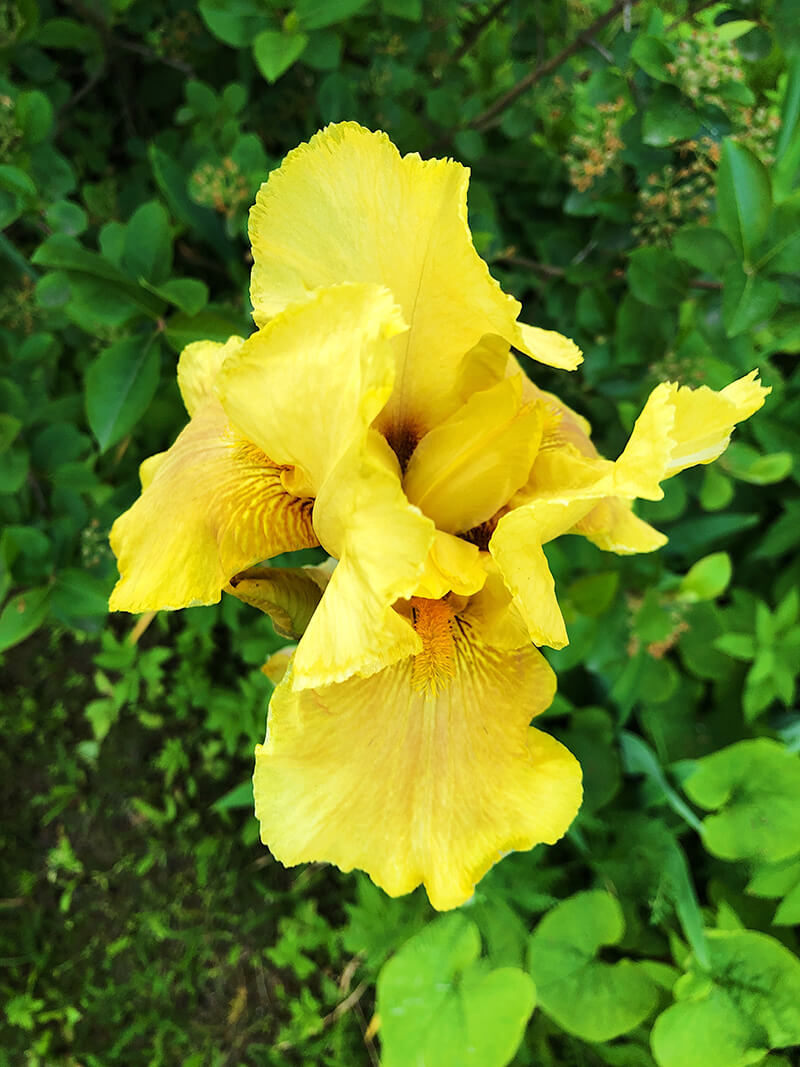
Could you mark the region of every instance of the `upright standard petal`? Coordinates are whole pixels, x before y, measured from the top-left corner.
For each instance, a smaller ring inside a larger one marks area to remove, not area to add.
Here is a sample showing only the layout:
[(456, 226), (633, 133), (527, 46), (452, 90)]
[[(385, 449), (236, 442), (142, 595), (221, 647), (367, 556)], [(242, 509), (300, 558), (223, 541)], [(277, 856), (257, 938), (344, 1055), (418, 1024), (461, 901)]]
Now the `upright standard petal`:
[(573, 756), (549, 735), (528, 727), (530, 719), (548, 707), (555, 690), (554, 675), (544, 659), (532, 646), (505, 651), (483, 644), (466, 622), (449, 625), (445, 601), (434, 601), (423, 630), (426, 646), (419, 655), (447, 660), (445, 685), (425, 685), (415, 660), (405, 660), (372, 676), (304, 692), (294, 691), (286, 678), (273, 695), (266, 744), (257, 747), (254, 789), (262, 840), (283, 864), (328, 860), (345, 871), (360, 867), (391, 896), (407, 893), (423, 882), (435, 909), (456, 907), (470, 897), (476, 882), (506, 852), (560, 839), (577, 812), (581, 799), (580, 768)]
[(561, 352), (552, 337), (529, 344), (530, 336), (517, 328), (518, 302), (504, 294), (473, 247), (467, 221), (466, 199), (469, 171), (451, 160), (423, 160), (416, 154), (402, 157), (387, 136), (348, 122), (329, 126), (289, 154), (260, 190), (249, 220), (254, 259), (251, 294), (257, 324), (262, 325), (292, 302), (303, 300), (317, 288), (347, 280), (388, 286), (411, 328), (393, 344), (397, 370), (395, 391), (378, 424), (399, 455), (451, 412), (464, 400), (459, 388), (462, 358), (487, 335), (497, 335), (535, 355), (537, 345), (550, 362), (560, 366), (575, 360), (573, 352)]
[(288, 308), (251, 337), (223, 367), (217, 387), (223, 404), (235, 426), (277, 463), (295, 466), (306, 482), (309, 495), (316, 495), (329, 474), (354, 442), (363, 442), (368, 428), (391, 396), (395, 371), (389, 339), (406, 329), (398, 308), (389, 291), (376, 285), (342, 284), (317, 291), (305, 301)]
[(209, 402), (194, 416), (169, 450), (159, 455), (159, 465), (146, 468), (146, 487), (134, 505), (114, 522), (110, 538), (121, 576), (110, 597), (110, 609), (137, 612), (219, 602), (223, 588), (234, 574), (278, 553), (318, 545), (311, 521), (312, 501), (293, 497), (282, 488), (281, 470), (258, 449), (234, 431), (219, 403)]
[(490, 519), (527, 480), (538, 449), (542, 431), (542, 412), (539, 403), (522, 403), (522, 375), (503, 380), (489, 389), (473, 394), (465, 405), (423, 437), (411, 457), (404, 475), (404, 487), (409, 499), (434, 520), (439, 529), (451, 533), (465, 532)]

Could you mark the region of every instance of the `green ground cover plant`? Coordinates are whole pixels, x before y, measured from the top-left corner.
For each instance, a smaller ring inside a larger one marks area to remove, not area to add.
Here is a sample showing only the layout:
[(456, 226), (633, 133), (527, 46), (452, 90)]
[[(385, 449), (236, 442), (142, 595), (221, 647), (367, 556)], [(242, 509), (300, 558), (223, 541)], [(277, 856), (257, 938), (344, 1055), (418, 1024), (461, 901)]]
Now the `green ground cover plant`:
[[(800, 731), (796, 709), (800, 658), (800, 371), (800, 13), (794, 0), (497, 2), (442, 0), (231, 0), (227, 3), (0, 0), (0, 709), (3, 713), (0, 936), (0, 1065), (331, 1065), (538, 1067), (790, 1067), (800, 1045)], [(617, 456), (647, 395), (661, 380), (720, 388), (757, 366), (772, 395), (715, 465), (690, 471), (637, 511), (670, 537), (658, 554), (614, 557), (575, 537), (547, 546), (571, 642), (551, 654), (560, 689), (542, 724), (582, 761), (586, 799), (562, 842), (505, 858), (458, 911), (437, 917), (421, 891), (392, 901), (364, 876), (317, 864), (285, 870), (259, 844), (249, 779), (273, 683), (259, 668), (285, 642), (268, 620), (237, 601), (138, 619), (106, 611), (116, 572), (107, 531), (138, 493), (138, 463), (172, 441), (186, 419), (175, 383), (176, 357), (190, 341), (250, 333), (248, 212), (260, 184), (289, 150), (326, 123), (348, 118), (387, 132), (402, 151), (455, 158), (471, 167), (470, 222), (476, 246), (505, 290), (523, 299), (525, 320), (573, 336), (586, 360), (572, 378), (536, 367), (536, 381), (588, 417), (603, 454)]]

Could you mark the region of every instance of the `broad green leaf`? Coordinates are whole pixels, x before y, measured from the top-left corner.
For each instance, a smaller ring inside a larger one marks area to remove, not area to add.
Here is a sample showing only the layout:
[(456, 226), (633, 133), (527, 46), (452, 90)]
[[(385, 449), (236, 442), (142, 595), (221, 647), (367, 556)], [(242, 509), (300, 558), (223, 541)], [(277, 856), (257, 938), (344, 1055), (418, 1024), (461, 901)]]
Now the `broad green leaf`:
[(83, 248), (75, 238), (67, 234), (61, 233), (50, 236), (32, 255), (32, 262), (38, 266), (65, 271), (73, 284), (86, 284), (100, 280), (106, 283), (104, 291), (125, 301), (128, 305), (138, 308), (152, 317), (160, 317), (164, 310), (164, 303), (125, 275), (112, 263), (103, 256)]
[(48, 585), (18, 594), (7, 601), (0, 614), (0, 652), (7, 650), (31, 635), (44, 621), (48, 613), (51, 590)]
[(740, 741), (696, 762), (694, 771), (683, 783), (683, 789), (693, 802), (704, 809), (717, 811), (703, 821), (703, 841), (707, 851), (726, 860), (750, 859), (761, 863), (778, 861), (800, 852), (800, 820), (796, 817), (800, 800), (800, 755), (788, 751), (779, 743), (766, 738)]
[[(186, 175), (183, 169), (171, 156), (156, 145), (151, 145), (148, 150), (148, 154), (154, 179), (166, 202), (173, 216), (187, 225), (215, 250), (225, 261), (230, 260), (233, 252), (232, 243), (226, 235), (223, 223), (211, 209), (197, 204), (189, 197), (186, 187)], [(248, 46), (252, 40), (251, 36), (247, 41)]]
[(717, 208), (720, 227), (749, 262), (752, 258), (756, 247), (764, 236), (768, 227), (772, 205), (772, 198), (769, 174), (758, 158), (744, 146), (727, 138), (723, 144), (719, 170), (717, 196)]
[(512, 1060), (535, 1004), (535, 986), (522, 970), (508, 967), (494, 970), (479, 961), (480, 941), (477, 927), (460, 914), (453, 914), (437, 919), (409, 941), (384, 965), (377, 980), (377, 1008), (383, 1052), (382, 1067), (502, 1067)]
[(686, 293), (689, 273), (685, 264), (665, 249), (656, 247), (642, 247), (633, 252), (629, 257), (628, 278), (630, 289), (634, 296), (643, 303), (656, 308), (668, 308), (677, 306)]
[(246, 336), (251, 332), (251, 328), (243, 317), (238, 317), (228, 308), (207, 307), (194, 316), (177, 312), (168, 319), (165, 334), (167, 340), (175, 351), (180, 352), (188, 344), (197, 340), (208, 340), (224, 342), (234, 335)]
[(69, 625), (76, 626), (76, 620), (88, 617), (102, 617), (108, 613), (108, 598), (110, 591), (110, 583), (101, 581), (85, 571), (74, 568), (66, 568), (59, 571), (53, 586), (51, 609), (54, 616)]
[(37, 33), (37, 45), (42, 48), (69, 49), (86, 52), (100, 51), (102, 46), (100, 38), (97, 32), (92, 26), (80, 23), (70, 18), (53, 18), (42, 24)]
[(715, 36), (718, 40), (726, 42), (732, 42), (747, 33), (758, 25), (757, 23), (749, 20), (741, 19), (736, 19), (717, 25), (714, 27)]
[(86, 377), (86, 408), (88, 421), (102, 452), (132, 430), (149, 405), (157, 388), (160, 374), (160, 347), (151, 339), (137, 336), (123, 339), (108, 347), (89, 368)]
[(275, 30), (263, 30), (253, 41), (253, 54), (256, 65), (266, 80), (271, 84), (277, 81), (294, 63), (302, 54), (310, 38), (304, 33), (288, 33)]
[(721, 464), (726, 471), (739, 480), (758, 485), (774, 484), (783, 480), (793, 471), (794, 456), (789, 452), (777, 452), (770, 455), (762, 455), (755, 449), (741, 442), (734, 442), (727, 451)]
[(800, 856), (794, 856), (786, 860), (771, 864), (766, 864), (758, 867), (746, 888), (746, 892), (755, 896), (773, 899), (783, 897), (772, 919), (772, 925), (800, 925)]
[(673, 250), (676, 256), (703, 272), (718, 276), (722, 275), (726, 267), (735, 257), (736, 253), (729, 239), (719, 230), (709, 227), (690, 225), (678, 230), (673, 238)]
[(674, 991), (677, 1002), (657, 1018), (651, 1036), (652, 1049), (659, 1067), (742, 1067), (759, 1062), (770, 1048), (785, 1048), (800, 1043), (800, 961), (778, 941), (766, 935), (746, 930), (716, 930), (708, 934), (711, 963), (709, 971), (702, 970), (691, 960), (689, 972), (678, 981)]
[(587, 1041), (608, 1041), (635, 1028), (647, 1018), (656, 1006), (658, 997), (655, 985), (638, 963), (625, 959), (611, 965), (596, 959), (602, 947), (617, 945), (624, 935), (624, 920), (620, 906), (615, 897), (601, 889), (576, 894), (556, 906), (540, 921), (529, 942), (529, 970), (535, 982), (540, 1006), (562, 1029)]
[(23, 425), (21, 420), (15, 416), (11, 414), (0, 412), (0, 455), (6, 452), (18, 435)]
[(254, 38), (270, 22), (266, 6), (256, 0), (226, 0), (225, 4), (221, 4), (216, 0), (200, 0), (198, 7), (203, 20), (213, 35), (226, 44), (237, 48), (248, 47)]
[(368, 4), (369, 0), (296, 0), (294, 7), (294, 12), (302, 29), (307, 30), (314, 30), (323, 28), (345, 20), (356, 14)]
[(730, 582), (732, 574), (732, 566), (730, 556), (725, 552), (718, 552), (705, 557), (693, 565), (681, 581), (679, 592), (681, 598), (690, 602), (714, 599), (722, 594)]
[(423, 13), (422, 0), (381, 0), (381, 7), (387, 14), (406, 19), (410, 21), (419, 22)]
[(667, 82), (671, 81), (672, 77), (666, 70), (666, 65), (674, 59), (674, 53), (663, 40), (655, 36), (640, 34), (635, 40), (630, 53), (631, 59), (643, 70), (652, 77), (660, 81)]
[(60, 200), (49, 206), (45, 214), (48, 224), (54, 231), (66, 233), (74, 236), (84, 232), (88, 224), (88, 219), (85, 211), (78, 205), (66, 200)]
[(726, 268), (723, 275), (723, 319), (728, 337), (734, 337), (768, 320), (777, 308), (781, 298), (781, 289), (778, 283), (758, 274), (746, 272), (739, 263), (735, 261)]
[(587, 813), (597, 811), (609, 802), (619, 790), (621, 782), (620, 760), (612, 717), (605, 709), (598, 707), (581, 708), (572, 718), (568, 730), (559, 733), (558, 737), (577, 758), (583, 768), (583, 784), (584, 794), (582, 810)]
[(135, 280), (142, 278), (155, 284), (164, 283), (170, 274), (172, 263), (172, 241), (169, 230), (169, 221), (166, 211), (159, 201), (150, 201), (138, 207), (127, 224), (122, 253), (122, 266)]
[(663, 147), (691, 138), (699, 129), (700, 119), (677, 88), (663, 84), (654, 93), (644, 113), (642, 127), (642, 139), (647, 146)]
[(163, 299), (177, 307), (186, 314), (191, 316), (199, 314), (206, 305), (208, 298), (208, 287), (201, 281), (189, 278), (171, 278), (159, 286), (146, 284), (145, 287)]

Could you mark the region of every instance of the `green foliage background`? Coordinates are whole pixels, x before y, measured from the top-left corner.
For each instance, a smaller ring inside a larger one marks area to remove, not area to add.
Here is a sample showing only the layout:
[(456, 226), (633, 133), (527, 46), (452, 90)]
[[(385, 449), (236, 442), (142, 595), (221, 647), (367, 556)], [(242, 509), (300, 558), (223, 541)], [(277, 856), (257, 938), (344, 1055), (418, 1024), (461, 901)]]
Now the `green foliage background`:
[[(800, 743), (795, 679), (800, 665), (800, 371), (800, 10), (796, 0), (646, 1), (414, 0), (166, 0), (0, 0), (0, 355), (0, 651), (2, 655), (0, 982), (0, 1065), (348, 1065), (620, 1067), (788, 1067), (800, 1042)], [(536, 380), (591, 418), (599, 447), (615, 457), (648, 391), (661, 379), (719, 388), (758, 365), (773, 394), (718, 463), (668, 482), (666, 500), (640, 510), (671, 538), (657, 555), (618, 559), (572, 537), (548, 547), (572, 642), (553, 656), (560, 692), (544, 724), (576, 753), (586, 769), (586, 804), (562, 844), (505, 858), (460, 911), (437, 919), (421, 893), (392, 902), (364, 878), (320, 866), (285, 871), (258, 846), (248, 778), (271, 687), (258, 666), (283, 640), (240, 602), (157, 617), (147, 629), (105, 612), (115, 570), (106, 541), (112, 519), (135, 498), (138, 462), (170, 444), (184, 420), (173, 370), (186, 342), (249, 332), (247, 210), (260, 183), (288, 150), (325, 123), (348, 117), (387, 131), (402, 151), (452, 155), (472, 167), (470, 219), (477, 247), (505, 288), (525, 301), (525, 320), (574, 336), (587, 360), (572, 377), (535, 367)]]

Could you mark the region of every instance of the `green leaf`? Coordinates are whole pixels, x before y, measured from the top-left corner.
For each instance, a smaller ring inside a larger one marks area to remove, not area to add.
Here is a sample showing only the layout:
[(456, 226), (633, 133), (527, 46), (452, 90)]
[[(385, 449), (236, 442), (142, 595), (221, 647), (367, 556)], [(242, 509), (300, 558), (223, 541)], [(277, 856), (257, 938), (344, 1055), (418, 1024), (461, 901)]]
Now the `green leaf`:
[[(147, 151), (154, 179), (173, 216), (191, 228), (219, 254), (224, 261), (230, 260), (233, 249), (230, 241), (226, 236), (223, 224), (217, 215), (209, 208), (203, 207), (191, 200), (186, 189), (186, 174), (179, 164), (166, 152), (152, 144)], [(252, 38), (247, 41), (248, 45)]]
[(58, 572), (53, 588), (51, 607), (54, 616), (69, 625), (76, 626), (76, 620), (91, 617), (102, 617), (108, 614), (108, 598), (110, 590), (108, 583), (104, 583), (93, 575), (76, 568), (66, 568)]
[(646, 145), (658, 147), (668, 146), (690, 138), (698, 131), (700, 124), (699, 117), (687, 103), (678, 89), (672, 86), (662, 85), (654, 93), (644, 114), (642, 126), (642, 139)]
[(246, 781), (230, 790), (217, 800), (211, 806), (211, 810), (216, 811), (223, 811), (242, 808), (252, 808), (254, 803), (252, 778), (248, 778)]
[(765, 167), (755, 155), (742, 145), (728, 138), (724, 141), (718, 174), (717, 209), (720, 227), (748, 262), (752, 260), (755, 249), (767, 231), (772, 207), (772, 195), (769, 175)]
[(730, 264), (725, 270), (723, 276), (723, 319), (728, 337), (734, 337), (768, 320), (777, 308), (781, 298), (781, 289), (778, 283), (755, 273), (747, 273), (738, 262)]
[(99, 279), (106, 283), (105, 291), (124, 299), (128, 306), (135, 306), (153, 317), (160, 317), (164, 310), (163, 302), (124, 275), (110, 262), (99, 254), (85, 250), (74, 237), (66, 234), (53, 234), (32, 255), (32, 262), (40, 266), (66, 271), (73, 282), (88, 282)]
[(268, 15), (264, 5), (255, 0), (227, 0), (224, 5), (215, 0), (200, 0), (198, 7), (203, 20), (212, 34), (220, 40), (233, 47), (240, 48), (249, 46), (255, 37), (268, 23)]
[(88, 219), (85, 211), (78, 205), (66, 200), (60, 200), (50, 205), (45, 214), (48, 224), (54, 231), (66, 233), (74, 236), (84, 232), (88, 225)]
[(668, 82), (672, 80), (672, 76), (666, 71), (666, 65), (674, 59), (673, 52), (664, 41), (657, 37), (641, 33), (636, 39), (630, 52), (631, 59), (643, 70), (652, 77), (663, 82)]
[(51, 589), (48, 585), (18, 594), (8, 601), (0, 614), (0, 652), (3, 652), (22, 641), (35, 631), (44, 621), (48, 613)]
[(651, 1036), (652, 1051), (660, 1067), (733, 1067), (760, 1062), (768, 1049), (793, 1046), (800, 1041), (800, 961), (778, 941), (766, 935), (746, 930), (717, 930), (707, 934), (712, 963), (708, 973), (691, 960), (689, 972), (678, 981), (674, 991), (677, 1002), (657, 1018)]
[(684, 264), (669, 252), (662, 248), (652, 247), (643, 247), (633, 252), (629, 257), (628, 280), (631, 291), (635, 297), (643, 303), (658, 308), (668, 308), (677, 306), (686, 294), (689, 272)]
[(762, 862), (776, 862), (800, 851), (800, 820), (796, 817), (800, 798), (800, 756), (787, 750), (779, 743), (766, 738), (738, 742), (697, 761), (694, 771), (683, 783), (684, 790), (693, 802), (704, 809), (718, 811), (703, 821), (703, 841), (707, 851), (726, 860), (750, 859)]
[(647, 1018), (656, 1006), (658, 997), (654, 983), (637, 963), (625, 959), (613, 964), (602, 962), (596, 958), (602, 947), (619, 944), (625, 929), (621, 908), (615, 897), (604, 891), (596, 890), (576, 894), (556, 906), (540, 921), (529, 942), (529, 970), (536, 985), (540, 1006), (562, 1029), (587, 1041), (608, 1041), (635, 1028)]
[(174, 305), (189, 316), (197, 315), (202, 311), (208, 300), (208, 287), (202, 282), (195, 279), (172, 278), (158, 286), (146, 284), (145, 287), (156, 295)]
[(734, 442), (727, 451), (722, 462), (723, 468), (734, 477), (749, 484), (762, 485), (774, 484), (784, 480), (793, 470), (794, 458), (791, 452), (778, 452), (768, 455), (762, 455), (755, 449), (741, 442)]
[(754, 639), (751, 634), (735, 633), (723, 633), (714, 641), (713, 646), (722, 653), (735, 659), (747, 662), (753, 660), (756, 654), (756, 647)]
[(781, 112), (781, 125), (776, 147), (776, 160), (773, 170), (774, 191), (776, 200), (782, 200), (791, 193), (800, 164), (800, 138), (797, 133), (800, 128), (800, 49), (789, 58), (785, 92)]
[(273, 30), (263, 30), (253, 41), (253, 56), (258, 68), (266, 80), (271, 84), (277, 81), (294, 63), (303, 54), (309, 39), (305, 33), (289, 33)]
[(18, 435), (23, 425), (22, 420), (11, 414), (0, 412), (0, 455), (6, 452)]
[(381, 6), (386, 14), (416, 22), (420, 21), (423, 13), (422, 0), (381, 0)]
[(529, 977), (516, 967), (492, 970), (479, 961), (480, 941), (477, 927), (460, 914), (450, 914), (435, 921), (410, 940), (383, 967), (377, 980), (377, 1011), (381, 1021), (382, 1067), (409, 1067), (410, 1063), (440, 1067), (504, 1067), (513, 1058), (535, 1004), (535, 989)]
[(157, 284), (165, 281), (170, 276), (172, 261), (172, 241), (169, 230), (169, 221), (166, 211), (159, 201), (150, 201), (138, 207), (127, 224), (122, 253), (122, 267), (135, 279), (143, 278), (148, 281)]
[(86, 410), (90, 427), (103, 452), (132, 430), (149, 405), (157, 388), (160, 374), (160, 350), (152, 338), (128, 337), (108, 347), (89, 368), (86, 377)]
[(675, 255), (704, 273), (721, 276), (725, 268), (734, 258), (736, 253), (730, 241), (720, 230), (691, 224), (677, 231), (672, 242)]
[(707, 556), (695, 563), (680, 582), (679, 593), (681, 598), (690, 602), (714, 599), (723, 593), (729, 584), (732, 574), (732, 566), (730, 556), (725, 552), (718, 552)]
[(176, 313), (169, 318), (165, 332), (166, 338), (175, 351), (180, 352), (188, 344), (198, 340), (210, 340), (224, 343), (232, 336), (247, 336), (250, 332), (247, 322), (229, 309), (208, 307), (193, 316), (186, 314)]
[(345, 20), (357, 13), (365, 7), (370, 0), (296, 0), (294, 7), (294, 12), (301, 27), (305, 30), (314, 30), (323, 28)]
[(53, 18), (45, 22), (38, 30), (36, 39), (38, 47), (45, 48), (61, 48), (87, 52), (100, 51), (102, 47), (99, 35), (95, 29), (88, 25), (82, 24), (71, 18)]

